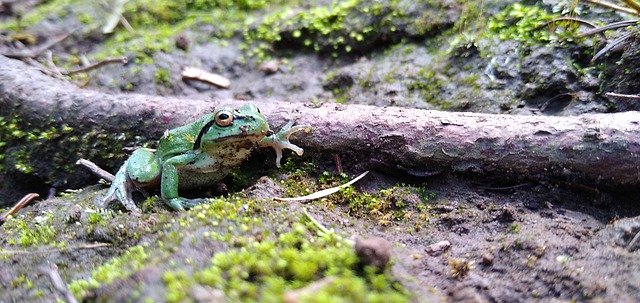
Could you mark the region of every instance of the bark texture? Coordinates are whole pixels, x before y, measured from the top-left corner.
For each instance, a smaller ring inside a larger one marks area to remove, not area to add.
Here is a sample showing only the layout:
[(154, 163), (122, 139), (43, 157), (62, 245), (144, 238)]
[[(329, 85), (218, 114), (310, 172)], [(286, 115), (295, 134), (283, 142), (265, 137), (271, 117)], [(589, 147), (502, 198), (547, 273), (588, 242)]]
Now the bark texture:
[[(340, 155), (344, 164), (355, 163), (364, 168), (389, 169), (422, 176), (445, 172), (472, 173), (476, 175), (490, 175), (513, 179), (548, 179), (581, 182), (596, 186), (611, 186), (637, 189), (640, 184), (640, 112), (630, 112), (607, 114), (593, 114), (570, 117), (499, 115), (418, 110), (414, 109), (355, 105), (325, 104), (318, 107), (300, 103), (268, 102), (253, 101), (269, 119), (271, 125), (277, 127), (292, 117), (298, 118), (297, 124), (310, 124), (314, 131), (307, 135), (298, 135), (295, 141), (308, 152)], [(23, 127), (44, 129), (52, 125), (59, 127), (66, 125), (74, 128), (70, 133), (77, 136), (91, 132), (101, 133), (108, 137), (112, 134), (126, 135), (118, 140), (126, 143), (158, 139), (163, 131), (188, 122), (222, 104), (240, 105), (243, 101), (225, 100), (194, 100), (185, 98), (152, 96), (133, 94), (109, 94), (78, 88), (72, 84), (53, 79), (19, 61), (0, 56), (0, 115), (6, 120), (15, 119)], [(56, 140), (62, 142), (72, 135), (66, 134), (29, 148), (31, 164), (35, 166), (32, 172), (48, 182), (55, 182), (68, 177), (71, 172), (58, 172), (55, 165), (46, 165), (55, 156), (60, 163), (74, 163), (79, 157), (86, 157), (102, 165), (113, 166), (123, 158), (112, 155), (112, 163), (98, 153), (92, 154), (73, 148), (73, 143), (55, 144)], [(16, 146), (6, 146), (8, 153)], [(30, 142), (13, 140), (25, 145)], [(8, 161), (8, 170), (13, 162)], [(77, 152), (66, 152), (69, 148)]]

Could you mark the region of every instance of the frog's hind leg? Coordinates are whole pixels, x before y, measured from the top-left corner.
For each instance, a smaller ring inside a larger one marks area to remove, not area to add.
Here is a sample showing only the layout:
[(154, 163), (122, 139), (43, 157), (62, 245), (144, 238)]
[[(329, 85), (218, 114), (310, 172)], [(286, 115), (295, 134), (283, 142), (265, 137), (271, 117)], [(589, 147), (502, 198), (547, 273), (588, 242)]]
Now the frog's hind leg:
[(128, 177), (135, 183), (137, 188), (147, 188), (158, 184), (161, 173), (161, 168), (160, 161), (151, 149), (137, 149), (126, 162), (126, 169)]

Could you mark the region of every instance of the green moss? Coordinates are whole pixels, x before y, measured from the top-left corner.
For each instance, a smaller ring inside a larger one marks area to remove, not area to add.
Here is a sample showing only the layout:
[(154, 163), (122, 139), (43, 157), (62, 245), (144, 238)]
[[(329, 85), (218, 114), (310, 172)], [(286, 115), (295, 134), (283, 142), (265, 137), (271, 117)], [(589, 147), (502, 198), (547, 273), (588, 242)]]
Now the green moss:
[(195, 273), (195, 282), (225, 291), (225, 295), (233, 301), (253, 302), (257, 301), (268, 302), (279, 302), (286, 291), (303, 287), (314, 281), (330, 276), (337, 279), (325, 286), (320, 290), (321, 299), (308, 297), (309, 302), (335, 302), (364, 301), (371, 301), (375, 298), (390, 300), (394, 302), (408, 302), (408, 296), (404, 290), (396, 284), (391, 282), (389, 274), (367, 271), (365, 275), (360, 274), (358, 260), (352, 246), (334, 232), (321, 232), (310, 222), (304, 220), (293, 225), (290, 231), (281, 234), (274, 240), (253, 241), (240, 249), (217, 253), (212, 257), (211, 266)]
[[(358, 217), (366, 217), (374, 219), (381, 225), (388, 225), (395, 221), (411, 218), (415, 213), (420, 217), (426, 217), (430, 208), (430, 203), (436, 199), (436, 195), (423, 186), (417, 187), (400, 184), (373, 193), (357, 191), (353, 186), (344, 188), (336, 193), (319, 200), (326, 207), (333, 207), (337, 205), (346, 205), (350, 215)], [(279, 182), (283, 186), (288, 197), (303, 196), (319, 190), (344, 184), (351, 179), (347, 174), (332, 174), (325, 171), (315, 179), (309, 177), (309, 172), (298, 174), (292, 173)], [(421, 222), (415, 226), (420, 227), (425, 222)]]
[(146, 263), (149, 258), (143, 247), (138, 245), (129, 248), (120, 256), (114, 258), (93, 270), (90, 277), (86, 279), (73, 281), (67, 285), (76, 298), (82, 298), (91, 290), (100, 287), (101, 284), (108, 284), (119, 278), (125, 277), (142, 268)]
[(29, 279), (27, 278), (25, 274), (22, 274), (15, 278), (11, 281), (11, 287), (15, 288), (19, 287), (23, 287), (24, 288), (29, 289), (33, 288), (33, 282)]
[(520, 232), (520, 225), (516, 223), (513, 223), (508, 227), (507, 232), (510, 233), (516, 234)]
[(152, 55), (157, 52), (169, 52), (174, 48), (173, 37), (189, 28), (202, 24), (211, 24), (216, 26), (216, 31), (211, 33), (211, 37), (224, 38), (229, 38), (242, 30), (246, 19), (250, 16), (249, 12), (263, 8), (270, 4), (281, 2), (279, 1), (254, 0), (234, 1), (221, 0), (217, 1), (202, 0), (186, 1), (158, 0), (153, 1), (135, 0), (126, 2), (123, 14), (135, 29), (133, 33), (119, 27), (111, 38), (106, 41), (104, 48), (93, 56), (100, 58), (133, 54), (140, 63), (152, 63)]
[(551, 32), (545, 25), (545, 23), (559, 16), (548, 12), (544, 9), (536, 5), (524, 5), (520, 3), (514, 3), (488, 20), (485, 34), (491, 35), (495, 35), (502, 40), (516, 40), (528, 44), (548, 43), (552, 41)]
[(7, 243), (11, 245), (18, 245), (24, 247), (29, 247), (43, 245), (52, 245), (59, 246), (63, 244), (55, 241), (59, 231), (53, 226), (53, 213), (49, 212), (29, 220), (23, 217), (14, 217), (10, 219), (4, 224), (3, 228), (7, 233)]
[[(349, 53), (360, 44), (372, 41), (378, 34), (394, 32), (396, 29), (391, 20), (403, 15), (403, 11), (397, 7), (398, 1), (393, 0), (385, 4), (378, 2), (369, 2), (358, 0), (348, 0), (346, 1), (333, 1), (329, 6), (318, 6), (310, 9), (296, 10), (289, 8), (277, 11), (267, 16), (256, 26), (245, 30), (244, 37), (246, 44), (245, 48), (248, 54), (260, 60), (268, 59), (273, 45), (285, 40), (294, 45), (318, 52), (329, 52), (334, 57), (341, 53)], [(364, 21), (363, 15), (375, 17), (372, 24)]]
[(423, 99), (424, 102), (431, 104), (445, 110), (451, 108), (451, 103), (443, 99), (440, 95), (443, 89), (444, 84), (437, 72), (431, 67), (426, 67), (419, 69), (414, 79), (407, 86), (410, 91), (417, 91)]
[(170, 75), (168, 70), (163, 68), (157, 68), (154, 75), (155, 83), (162, 86), (169, 87), (171, 86), (171, 82)]
[(48, 1), (41, 5), (36, 6), (34, 9), (29, 11), (28, 13), (17, 20), (5, 23), (0, 23), (0, 30), (20, 31), (35, 25), (47, 17), (54, 15), (60, 15), (71, 6), (71, 5), (82, 1), (76, 0), (56, 0), (52, 1)]
[(174, 271), (169, 271), (164, 273), (162, 279), (165, 284), (166, 288), (166, 301), (170, 303), (186, 302), (188, 295), (194, 281), (188, 276), (186, 272), (182, 271), (172, 272)]

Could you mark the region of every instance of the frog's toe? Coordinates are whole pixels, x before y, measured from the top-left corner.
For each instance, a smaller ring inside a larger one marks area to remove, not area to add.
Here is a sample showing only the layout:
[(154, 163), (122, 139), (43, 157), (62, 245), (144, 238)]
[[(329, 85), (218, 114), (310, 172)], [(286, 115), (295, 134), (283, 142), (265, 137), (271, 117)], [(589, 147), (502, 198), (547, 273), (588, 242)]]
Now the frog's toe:
[(166, 202), (168, 206), (170, 206), (173, 210), (178, 211), (184, 211), (184, 210), (192, 208), (199, 204), (206, 202), (208, 199), (201, 198), (195, 199), (189, 199), (178, 197), (180, 198), (175, 198), (171, 199)]
[(120, 202), (128, 211), (135, 212), (142, 212), (136, 205), (132, 197), (131, 191), (126, 184), (117, 184), (112, 186), (104, 197), (100, 200), (96, 201), (96, 207), (104, 209), (108, 207), (111, 202), (116, 200)]
[(189, 209), (194, 207), (207, 201), (208, 201), (208, 199), (202, 198), (198, 198), (196, 199), (185, 199), (185, 200), (182, 204), (185, 209)]
[(311, 126), (307, 125), (299, 125), (288, 128), (284, 131), (282, 135), (285, 140), (289, 140), (289, 137), (293, 134), (300, 131), (304, 130), (307, 134), (308, 133), (311, 131)]
[(184, 211), (185, 209), (183, 206), (184, 198), (172, 198), (174, 199), (166, 200), (166, 204), (176, 211)]

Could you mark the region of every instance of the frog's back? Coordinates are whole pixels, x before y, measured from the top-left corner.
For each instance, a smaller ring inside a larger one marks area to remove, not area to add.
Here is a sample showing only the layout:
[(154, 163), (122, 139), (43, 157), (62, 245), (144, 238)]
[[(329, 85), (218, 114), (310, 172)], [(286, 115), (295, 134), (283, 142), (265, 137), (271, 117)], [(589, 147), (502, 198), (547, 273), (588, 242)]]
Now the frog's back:
[(193, 122), (167, 131), (159, 141), (158, 143), (157, 156), (163, 161), (169, 158), (192, 150), (197, 137), (200, 131), (204, 126), (205, 124), (213, 119), (213, 114), (208, 114), (201, 117), (197, 120)]

